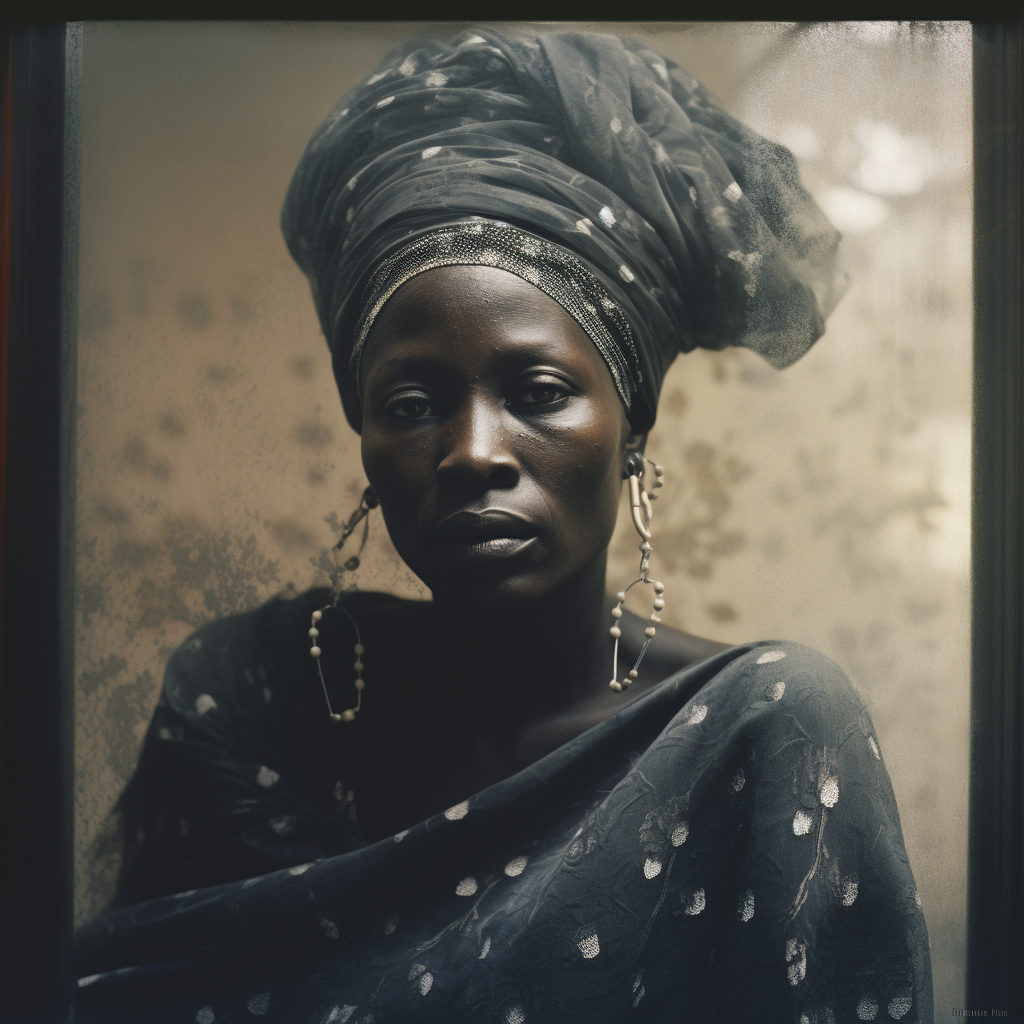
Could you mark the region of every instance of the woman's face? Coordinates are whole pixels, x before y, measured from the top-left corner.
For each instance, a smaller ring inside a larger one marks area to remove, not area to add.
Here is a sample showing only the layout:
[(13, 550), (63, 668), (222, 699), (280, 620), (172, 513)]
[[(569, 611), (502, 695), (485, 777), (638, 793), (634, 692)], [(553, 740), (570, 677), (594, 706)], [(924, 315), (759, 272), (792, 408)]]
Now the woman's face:
[(362, 458), (366, 474), (378, 497), (391, 538), (403, 559), (438, 598), (507, 602), (541, 598), (597, 573), (603, 586), (604, 556), (614, 527), (627, 448), (635, 441), (610, 374), (592, 340), (553, 299), (508, 271), (486, 267), (443, 267), (424, 272), (403, 285), (389, 301), (371, 329), (362, 360), (363, 401)]

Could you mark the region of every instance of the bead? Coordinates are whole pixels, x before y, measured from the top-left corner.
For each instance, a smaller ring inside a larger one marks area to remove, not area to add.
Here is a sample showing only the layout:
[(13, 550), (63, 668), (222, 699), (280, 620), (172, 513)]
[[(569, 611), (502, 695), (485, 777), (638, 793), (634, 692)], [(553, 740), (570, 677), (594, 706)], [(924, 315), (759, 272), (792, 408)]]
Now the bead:
[(609, 684), (610, 688), (615, 692), (622, 692), (623, 687), (621, 683), (616, 680), (612, 680)]
[(649, 554), (653, 552), (653, 548), (649, 541), (644, 540), (639, 547), (639, 551)]
[(665, 600), (659, 597), (654, 600), (653, 605), (654, 609), (659, 611), (665, 607)]
[(357, 643), (354, 647), (354, 653), (357, 655), (361, 655), (365, 652), (365, 647), (361, 643)]
[(652, 613), (650, 617), (650, 621), (657, 623), (659, 623), (663, 620), (656, 613)]
[(654, 637), (656, 631), (654, 627), (650, 626), (645, 629), (645, 634), (649, 637)]
[(315, 645), (310, 648), (310, 653), (313, 658), (319, 658), (321, 655), (321, 649)]
[(627, 690), (631, 684), (632, 680), (628, 678), (624, 678), (621, 682), (621, 687), (622, 685), (623, 690)]
[(654, 501), (658, 499), (657, 493), (653, 493), (653, 492), (648, 495), (649, 500), (653, 502)]
[(311, 627), (308, 632), (309, 636), (314, 639), (319, 636), (319, 631), (316, 627)]
[(661, 595), (665, 589), (665, 585), (659, 581), (655, 581), (653, 584), (653, 588), (656, 594)]
[[(652, 485), (652, 489), (662, 488), (664, 482), (660, 479), (656, 479)], [(653, 497), (653, 494), (648, 496)]]
[(629, 672), (629, 676), (631, 680), (635, 680), (638, 676), (638, 670), (634, 668)]
[(660, 477), (664, 475), (664, 471), (663, 467), (658, 464), (654, 464), (653, 469), (654, 467), (655, 474)]
[(357, 556), (353, 556), (345, 561), (343, 568), (348, 571), (353, 571), (359, 568), (360, 562), (359, 558)]
[(350, 722), (354, 720), (355, 716), (355, 713), (353, 709), (348, 709), (343, 712), (341, 716), (344, 721)]
[(314, 610), (312, 614), (312, 619), (313, 623), (321, 621), (322, 617), (322, 611), (318, 610)]
[(336, 721), (342, 721), (342, 715), (337, 713), (330, 713), (331, 720)]
[(621, 608), (617, 607), (612, 609), (612, 616), (617, 619), (621, 618), (623, 613)]
[(617, 626), (613, 626), (610, 630), (610, 635), (616, 639), (620, 638), (621, 634), (621, 629)]
[(356, 660), (353, 665), (354, 669), (358, 672), (360, 672), (363, 670), (364, 666), (363, 662), (360, 660)]
[(616, 595), (616, 599), (621, 603), (625, 601), (626, 597), (625, 591), (619, 591)]
[(361, 691), (365, 689), (365, 681), (361, 678), (357, 678), (354, 684), (356, 690)]

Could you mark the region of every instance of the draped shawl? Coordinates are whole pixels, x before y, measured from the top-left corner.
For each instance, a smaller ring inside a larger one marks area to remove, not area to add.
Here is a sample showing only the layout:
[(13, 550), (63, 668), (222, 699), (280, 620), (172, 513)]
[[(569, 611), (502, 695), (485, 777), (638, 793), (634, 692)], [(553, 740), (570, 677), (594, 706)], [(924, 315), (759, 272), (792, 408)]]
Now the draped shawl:
[[(392, 837), (366, 845), (345, 764), (351, 733), (328, 721), (304, 629), (327, 597), (322, 589), (206, 626), (173, 656), (136, 776), (123, 803), (128, 847), (119, 908), (83, 928), (78, 938), (77, 1024), (249, 1021), (313, 1024), (468, 1021), (507, 1024), (695, 1021), (836, 1024), (869, 1020), (932, 1021), (928, 936), (889, 781), (872, 723), (853, 687), (831, 661), (796, 643), (743, 644), (683, 670), (523, 771)], [(339, 652), (327, 675), (338, 703), (351, 696), (348, 625), (341, 615), (324, 614), (324, 652)], [(342, 598), (357, 617), (396, 598), (354, 594)]]
[[(621, 381), (608, 361), (634, 428), (645, 431), (654, 421), (658, 393), (666, 370), (679, 351), (743, 344), (780, 368), (798, 359), (823, 332), (825, 319), (846, 286), (837, 264), (838, 235), (801, 185), (793, 155), (733, 119), (697, 80), (638, 41), (597, 34), (569, 33), (525, 37), (479, 27), (448, 42), (419, 38), (402, 45), (377, 71), (343, 97), (313, 135), (294, 174), (281, 220), (290, 251), (309, 279), (348, 418), (357, 431), (362, 425), (358, 374), (369, 280), (385, 260), (421, 236), (474, 216), (511, 227), (585, 262), (595, 288), (608, 296), (629, 325), (630, 344), (620, 346), (629, 372)], [(519, 273), (514, 262), (498, 258), (497, 266)], [(606, 355), (590, 326), (570, 309)], [(464, 262), (489, 262), (478, 251)]]

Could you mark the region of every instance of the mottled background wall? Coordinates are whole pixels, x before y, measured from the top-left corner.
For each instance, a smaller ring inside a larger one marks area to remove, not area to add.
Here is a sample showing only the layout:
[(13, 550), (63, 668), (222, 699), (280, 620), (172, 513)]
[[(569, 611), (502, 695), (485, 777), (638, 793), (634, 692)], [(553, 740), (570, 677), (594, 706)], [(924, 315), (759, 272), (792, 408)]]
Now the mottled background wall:
[[(794, 149), (811, 191), (845, 234), (854, 283), (818, 345), (795, 367), (777, 374), (745, 350), (692, 354), (675, 364), (649, 449), (668, 471), (655, 523), (656, 564), (669, 589), (668, 621), (727, 642), (786, 636), (816, 646), (843, 666), (869, 704), (892, 776), (931, 934), (938, 1017), (962, 1005), (968, 720), (971, 141), (969, 33), (964, 26), (645, 26), (632, 30), (706, 82), (738, 116)], [(203, 621), (258, 604), (283, 589), (324, 582), (324, 554), (363, 487), (357, 440), (343, 420), (305, 280), (288, 257), (277, 227), (281, 199), (305, 140), (344, 89), (369, 72), (409, 25), (96, 24), (84, 36), (78, 500), (77, 920), (87, 920), (104, 906), (117, 868), (107, 815), (134, 764), (169, 652)], [(360, 585), (425, 596), (390, 548), (377, 520)], [(609, 570), (612, 584), (635, 570), (635, 538), (622, 520)]]

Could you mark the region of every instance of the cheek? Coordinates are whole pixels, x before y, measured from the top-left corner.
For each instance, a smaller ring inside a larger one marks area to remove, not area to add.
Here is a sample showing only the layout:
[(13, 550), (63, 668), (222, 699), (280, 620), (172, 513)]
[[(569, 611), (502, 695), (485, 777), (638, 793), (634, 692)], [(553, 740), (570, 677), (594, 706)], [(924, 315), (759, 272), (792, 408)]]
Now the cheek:
[(370, 484), (380, 497), (415, 489), (422, 474), (422, 454), (418, 453), (415, 446), (405, 441), (369, 429), (364, 431), (361, 442), (361, 454), (364, 471)]
[(559, 439), (551, 445), (552, 455), (545, 474), (549, 480), (551, 492), (557, 495), (557, 507), (581, 540), (591, 543), (596, 539), (609, 540), (617, 517), (621, 487), (622, 440), (617, 432), (606, 428), (590, 432), (590, 436)]
[(380, 510), (387, 532), (400, 556), (415, 570), (416, 556), (416, 527), (417, 511), (422, 505), (425, 484), (422, 478), (422, 469), (415, 458), (411, 458), (408, 446), (396, 445), (375, 436), (372, 431), (364, 431), (361, 446), (361, 452), (364, 471), (380, 502)]
[(605, 546), (609, 543), (617, 520), (621, 490), (621, 473), (616, 452), (610, 460), (606, 454), (588, 478), (591, 482), (586, 488), (586, 496), (583, 498), (584, 484), (580, 486), (580, 511), (587, 521), (590, 532), (598, 535)]
[(409, 531), (408, 518), (421, 504), (424, 487), (422, 466), (407, 446), (397, 445), (374, 435), (372, 431), (365, 432), (360, 446), (364, 471), (380, 502), (380, 509), (389, 533), (396, 545), (402, 547), (401, 536)]

